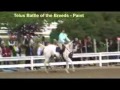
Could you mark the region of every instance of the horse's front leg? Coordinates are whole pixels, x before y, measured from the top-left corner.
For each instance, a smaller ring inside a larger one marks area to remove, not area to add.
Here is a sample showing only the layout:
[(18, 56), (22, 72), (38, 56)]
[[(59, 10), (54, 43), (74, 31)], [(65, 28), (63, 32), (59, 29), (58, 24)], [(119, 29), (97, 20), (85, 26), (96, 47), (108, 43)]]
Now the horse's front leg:
[(67, 73), (71, 73), (69, 71), (69, 62), (67, 57), (66, 56), (62, 56), (65, 58), (66, 62), (66, 66), (65, 70)]
[(66, 69), (65, 69), (67, 73), (71, 73), (69, 71), (69, 63), (70, 62), (66, 61)]
[(68, 62), (70, 62), (72, 67), (72, 71), (75, 72), (75, 68), (73, 63), (71, 59), (68, 57)]

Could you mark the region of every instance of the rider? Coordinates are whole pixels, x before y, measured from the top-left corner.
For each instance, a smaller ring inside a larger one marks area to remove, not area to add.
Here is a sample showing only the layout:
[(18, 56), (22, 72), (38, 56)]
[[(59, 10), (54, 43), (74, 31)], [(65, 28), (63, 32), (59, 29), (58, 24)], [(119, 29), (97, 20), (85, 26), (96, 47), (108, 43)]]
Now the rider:
[[(58, 39), (60, 49), (62, 50), (62, 45), (63, 47), (65, 43), (69, 42), (70, 42), (70, 40), (65, 32), (65, 30), (61, 30), (63, 31), (59, 34), (59, 41)], [(67, 41), (68, 42), (66, 42), (66, 41)]]
[(59, 43), (64, 44), (66, 43), (67, 42), (65, 41), (70, 42), (70, 39), (68, 38), (66, 32), (65, 34), (65, 30), (61, 30), (63, 31), (59, 34), (59, 41), (58, 39)]

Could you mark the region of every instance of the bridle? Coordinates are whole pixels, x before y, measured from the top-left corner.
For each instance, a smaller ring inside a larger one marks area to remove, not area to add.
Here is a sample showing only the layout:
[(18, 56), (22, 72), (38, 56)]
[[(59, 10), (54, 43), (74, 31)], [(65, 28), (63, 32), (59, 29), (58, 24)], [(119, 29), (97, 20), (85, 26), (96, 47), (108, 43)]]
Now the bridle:
[[(65, 49), (71, 53), (73, 53), (73, 49), (72, 52), (64, 45)], [(72, 42), (71, 41), (71, 43), (72, 43)]]

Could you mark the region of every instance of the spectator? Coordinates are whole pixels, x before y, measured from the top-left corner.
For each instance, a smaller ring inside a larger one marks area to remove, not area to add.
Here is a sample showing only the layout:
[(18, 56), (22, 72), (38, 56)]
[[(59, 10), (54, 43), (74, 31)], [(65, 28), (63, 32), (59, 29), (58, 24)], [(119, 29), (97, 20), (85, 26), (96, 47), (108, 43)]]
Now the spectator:
[(3, 39), (1, 42), (1, 46), (5, 43)]
[(28, 43), (25, 48), (25, 54), (26, 56), (30, 56), (30, 47)]
[[(28, 43), (25, 48), (25, 54), (26, 56), (30, 56), (31, 54), (30, 47)], [(30, 61), (28, 60), (25, 61), (26, 64), (30, 64)], [(28, 68), (27, 66), (26, 69), (30, 70), (29, 66)]]
[(93, 43), (90, 36), (88, 36), (87, 39), (87, 51), (88, 53), (93, 52)]
[(29, 46), (30, 40), (28, 36), (24, 36), (23, 45), (27, 46), (28, 44)]
[(10, 50), (13, 50), (13, 46), (15, 45), (15, 41), (13, 39), (9, 39), (8, 43)]
[(47, 40), (44, 44), (46, 46), (50, 44)]
[(43, 35), (42, 38), (41, 42), (44, 46), (45, 44), (45, 37)]
[[(2, 48), (0, 46), (0, 57), (2, 57)], [(0, 64), (2, 64), (1, 61)]]
[(21, 56), (21, 50), (20, 45), (16, 44), (13, 46), (13, 56)]
[(55, 39), (53, 39), (53, 43), (58, 46), (58, 41)]
[(81, 40), (78, 40), (78, 48), (77, 53), (82, 53), (83, 52), (82, 49), (82, 45)]
[(31, 35), (30, 40), (29, 42), (30, 46), (34, 44), (33, 36), (32, 37)]
[(2, 48), (0, 46), (0, 57), (2, 57)]
[(33, 56), (34, 54), (34, 50), (32, 45), (29, 46), (30, 52), (30, 56)]
[[(11, 57), (11, 51), (9, 47), (8, 47), (4, 44), (3, 43), (2, 52), (2, 56), (5, 57)], [(5, 61), (7, 62), (4, 62), (4, 64), (9, 64), (9, 61)]]
[(11, 56), (11, 52), (10, 48), (5, 45), (2, 47), (2, 56), (5, 57), (10, 57)]
[[(76, 46), (78, 46), (79, 42), (78, 38), (75, 38), (73, 42), (73, 49), (77, 49)], [(77, 50), (74, 51), (77, 52)]]
[[(43, 55), (43, 49), (39, 43), (39, 45), (37, 51), (37, 56), (39, 56)], [(44, 61), (37, 59), (39, 60), (35, 60), (35, 63), (42, 63)], [(39, 69), (39, 67), (35, 67), (34, 69)]]
[(1, 47), (2, 39), (2, 38), (0, 38), (0, 45)]
[(37, 55), (39, 56), (43, 55), (43, 49), (40, 45), (40, 43), (37, 50)]
[[(77, 53), (81, 51), (79, 51), (80, 49), (80, 44), (81, 44), (78, 38), (75, 38), (73, 42), (73, 47), (74, 53)], [(80, 60), (78, 59), (80, 58), (74, 58), (71, 60), (76, 61)], [(80, 65), (75, 65), (78, 66)]]

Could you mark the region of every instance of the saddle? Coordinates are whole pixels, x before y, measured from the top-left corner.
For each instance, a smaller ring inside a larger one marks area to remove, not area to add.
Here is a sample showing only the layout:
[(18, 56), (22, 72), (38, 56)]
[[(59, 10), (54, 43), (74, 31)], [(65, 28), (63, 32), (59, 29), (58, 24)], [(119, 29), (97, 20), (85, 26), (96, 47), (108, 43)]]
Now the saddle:
[(62, 44), (62, 49), (59, 48), (61, 47), (57, 47), (56, 50), (56, 52), (58, 52), (62, 55), (65, 50), (65, 46), (63, 45)]

